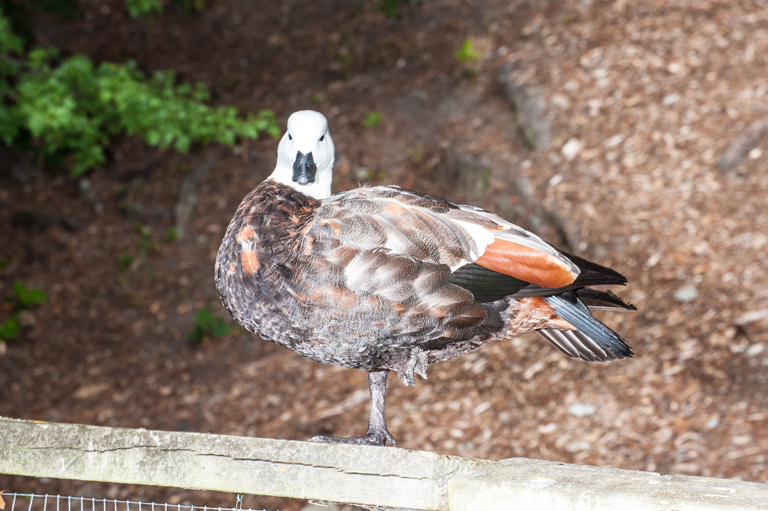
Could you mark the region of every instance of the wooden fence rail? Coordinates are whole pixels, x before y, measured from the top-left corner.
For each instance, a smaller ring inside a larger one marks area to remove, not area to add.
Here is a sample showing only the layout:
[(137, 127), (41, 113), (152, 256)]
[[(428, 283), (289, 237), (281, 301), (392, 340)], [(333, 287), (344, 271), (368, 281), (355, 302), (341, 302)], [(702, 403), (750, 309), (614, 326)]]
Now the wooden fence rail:
[(384, 447), (353, 446), (193, 433), (171, 432), (47, 423), (0, 418), (0, 474), (163, 486), (286, 497), (419, 510), (482, 511), (553, 511), (725, 511), (768, 510), (768, 484), (675, 475), (666, 477), (655, 473), (587, 466), (521, 458), (493, 461), (440, 455), (430, 452)]

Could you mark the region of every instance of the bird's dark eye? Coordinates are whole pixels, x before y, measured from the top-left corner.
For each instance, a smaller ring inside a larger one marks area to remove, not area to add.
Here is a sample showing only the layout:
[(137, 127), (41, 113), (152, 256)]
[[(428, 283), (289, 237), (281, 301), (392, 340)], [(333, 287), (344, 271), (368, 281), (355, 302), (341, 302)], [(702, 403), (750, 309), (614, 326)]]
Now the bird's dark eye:
[(288, 136), (289, 140), (292, 140), (292, 137), (289, 133)]
[(322, 141), (324, 140), (325, 134), (324, 134), (320, 137), (319, 141), (323, 142)]

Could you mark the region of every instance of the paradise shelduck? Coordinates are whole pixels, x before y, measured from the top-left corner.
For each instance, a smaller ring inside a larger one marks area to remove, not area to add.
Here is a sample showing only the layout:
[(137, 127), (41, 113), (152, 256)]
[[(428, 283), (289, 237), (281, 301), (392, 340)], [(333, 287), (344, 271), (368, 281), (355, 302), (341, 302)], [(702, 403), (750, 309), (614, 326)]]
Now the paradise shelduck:
[(216, 259), (215, 280), (224, 306), (239, 323), (250, 331), (316, 361), (368, 371), (371, 402), (367, 435), (357, 438), (312, 437), (317, 441), (378, 445), (395, 444), (385, 421), (385, 390), (388, 371), (394, 370), (406, 385), (414, 385), (414, 373), (426, 378), (427, 365), (464, 355), (491, 341), (508, 339), (520, 333), (535, 330), (567, 356), (590, 362), (606, 362), (633, 356), (632, 349), (623, 338), (591, 316), (588, 307), (635, 310), (612, 293), (588, 288), (593, 285), (625, 285), (626, 279), (617, 272), (557, 250), (532, 233), (475, 206), (460, 205), (395, 186), (364, 187), (331, 195), (334, 147), (325, 116), (315, 111), (298, 111), (291, 116), (279, 145), (276, 170), (243, 199), (226, 231)]

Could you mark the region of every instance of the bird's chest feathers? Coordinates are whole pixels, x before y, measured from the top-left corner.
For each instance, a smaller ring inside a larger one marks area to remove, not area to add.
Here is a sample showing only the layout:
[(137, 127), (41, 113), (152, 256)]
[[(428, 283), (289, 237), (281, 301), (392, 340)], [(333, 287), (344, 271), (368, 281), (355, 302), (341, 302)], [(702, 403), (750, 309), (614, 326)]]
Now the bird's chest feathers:
[(304, 251), (307, 241), (305, 233), (320, 202), (277, 183), (269, 183), (256, 188), (243, 202), (233, 222), (234, 238), (237, 245), (233, 247), (234, 263), (239, 263), (243, 276), (253, 276), (274, 269), (276, 265), (290, 265), (296, 262)]

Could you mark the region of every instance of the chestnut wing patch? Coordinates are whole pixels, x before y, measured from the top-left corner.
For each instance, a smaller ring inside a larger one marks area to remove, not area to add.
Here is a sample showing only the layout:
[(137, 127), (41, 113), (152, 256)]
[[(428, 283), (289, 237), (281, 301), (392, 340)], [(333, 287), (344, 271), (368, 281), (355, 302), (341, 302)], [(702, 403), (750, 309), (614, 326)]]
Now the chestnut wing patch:
[(579, 275), (570, 271), (567, 265), (557, 257), (546, 253), (540, 250), (506, 240), (497, 238), (494, 242), (489, 245), (475, 263), (490, 270), (516, 278), (542, 287), (553, 288), (563, 287), (573, 283)]
[(591, 289), (584, 286), (597, 285), (626, 285), (626, 277), (611, 269), (569, 254), (564, 254), (577, 265), (581, 273), (570, 285), (552, 288), (543, 287), (487, 268), (473, 263), (461, 267), (452, 273), (449, 282), (462, 287), (473, 294), (477, 302), (487, 303), (508, 297), (518, 299), (539, 296), (549, 296), (575, 290), (578, 296), (589, 308), (633, 311), (637, 308), (625, 302), (609, 291)]

